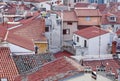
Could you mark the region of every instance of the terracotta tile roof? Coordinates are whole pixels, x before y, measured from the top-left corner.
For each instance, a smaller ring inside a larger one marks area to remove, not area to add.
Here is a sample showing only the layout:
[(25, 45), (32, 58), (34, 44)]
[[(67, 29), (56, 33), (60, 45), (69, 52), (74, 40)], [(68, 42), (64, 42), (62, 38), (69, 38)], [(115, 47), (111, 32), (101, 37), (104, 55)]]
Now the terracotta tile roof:
[(103, 13), (106, 8), (106, 4), (98, 4), (97, 6), (100, 12)]
[(63, 14), (63, 21), (77, 21), (77, 19), (76, 15), (74, 11), (64, 11)]
[(7, 47), (0, 47), (0, 57), (1, 55), (0, 60), (0, 79), (3, 78), (7, 78), (8, 80), (9, 81), (14, 81), (15, 78), (18, 74), (18, 72), (15, 64), (13, 60), (10, 55), (10, 53), (11, 53), (9, 48)]
[[(44, 80), (49, 81), (51, 78), (52, 80), (51, 81), (58, 81), (60, 79), (64, 78), (68, 76), (71, 76), (71, 74), (74, 75), (76, 73), (84, 72), (83, 71), (82, 65), (81, 67), (78, 63), (71, 59), (66, 57), (62, 57), (60, 58), (59, 58), (47, 64), (45, 64), (45, 65), (41, 67), (42, 68), (37, 71), (33, 73), (28, 75), (27, 77), (28, 81), (39, 81)], [(20, 76), (16, 78), (15, 81), (21, 81), (21, 78), (23, 77)]]
[(80, 8), (88, 8), (89, 6), (93, 6), (97, 8), (98, 8), (101, 13), (106, 9), (106, 4), (96, 4), (84, 3), (76, 3), (75, 7)]
[(72, 56), (72, 54), (66, 51), (62, 51), (64, 52), (59, 52), (53, 55), (57, 58), (64, 57), (64, 56), (68, 57)]
[(56, 58), (52, 55), (54, 54), (32, 54), (28, 55), (14, 55), (13, 58), (16, 65), (18, 69), (20, 75), (21, 74), (32, 72), (35, 72), (37, 70), (34, 68), (39, 67), (39, 68), (44, 64), (54, 60)]
[(7, 30), (6, 26), (5, 26), (2, 24), (0, 24), (0, 39), (4, 40)]
[(101, 35), (108, 33), (108, 32), (99, 28), (95, 26), (91, 27), (90, 27), (76, 31), (75, 34), (76, 34), (80, 36), (88, 39)]
[(92, 17), (98, 16), (102, 16), (99, 10), (100, 9), (75, 9), (75, 12), (78, 17), (81, 16), (94, 16)]
[(7, 39), (7, 41), (11, 43), (22, 47), (30, 50), (34, 50), (34, 45), (33, 41), (46, 41), (46, 38), (43, 34), (45, 31), (44, 27), (45, 29), (44, 19), (36, 18), (38, 19), (29, 20), (26, 24), (25, 22), (22, 26), (9, 30), (9, 31)]
[[(7, 3), (7, 5), (5, 9), (9, 9), (6, 11), (8, 13), (5, 13), (10, 15), (11, 13), (11, 15), (16, 14), (16, 10), (17, 12), (16, 7), (17, 9), (18, 5), (11, 3)], [(23, 9), (22, 8), (25, 10), (30, 10), (30, 8), (23, 4), (21, 4), (20, 6), (19, 4), (19, 9)]]
[[(63, 11), (63, 21), (78, 21), (77, 18), (77, 17), (74, 11), (69, 11), (65, 10), (67, 11)], [(58, 15), (61, 16), (61, 11), (48, 11), (49, 13), (53, 13)]]
[[(110, 12), (102, 15), (102, 24), (120, 24), (120, 11), (116, 11), (118, 12), (110, 13)], [(115, 16), (116, 16), (116, 22), (109, 22), (108, 18), (111, 14)]]
[(117, 60), (111, 59), (107, 59), (105, 60), (100, 60), (102, 61), (98, 60), (89, 61), (85, 61), (82, 63), (86, 66), (91, 66), (92, 68), (92, 70), (96, 71), (98, 69), (96, 69), (98, 65), (98, 68), (101, 64), (101, 61), (103, 65), (106, 66), (106, 72), (109, 72), (111, 67), (113, 73), (115, 73), (116, 78), (118, 76), (117, 71), (118, 68), (119, 70), (120, 66), (118, 63), (120, 62)]
[(75, 7), (89, 7), (87, 6), (91, 4), (88, 3), (77, 3), (76, 2)]
[[(24, 2), (42, 2), (49, 1), (51, 0), (24, 0)], [(18, 0), (16, 1), (20, 1), (22, 0)], [(13, 0), (15, 1), (17, 0)]]

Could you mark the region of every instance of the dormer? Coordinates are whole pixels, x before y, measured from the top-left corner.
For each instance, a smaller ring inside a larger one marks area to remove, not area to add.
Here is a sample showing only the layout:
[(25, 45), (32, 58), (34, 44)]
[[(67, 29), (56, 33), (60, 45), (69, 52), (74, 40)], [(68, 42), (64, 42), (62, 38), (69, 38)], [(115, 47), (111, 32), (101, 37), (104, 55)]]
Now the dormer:
[(114, 15), (112, 15), (108, 17), (108, 21), (111, 22), (116, 22), (116, 16)]

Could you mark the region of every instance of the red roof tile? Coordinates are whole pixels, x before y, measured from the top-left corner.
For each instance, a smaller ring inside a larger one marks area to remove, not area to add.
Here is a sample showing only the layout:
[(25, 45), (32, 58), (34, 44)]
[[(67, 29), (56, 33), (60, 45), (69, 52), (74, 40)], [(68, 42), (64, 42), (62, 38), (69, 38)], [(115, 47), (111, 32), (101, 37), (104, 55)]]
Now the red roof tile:
[[(79, 72), (77, 73), (82, 72), (83, 72), (83, 70), (82, 65), (81, 67), (78, 63), (71, 59), (66, 57), (61, 57), (63, 58), (59, 58), (49, 63), (44, 65), (37, 71), (33, 73), (28, 75), (27, 77), (28, 81), (40, 81), (46, 79), (48, 79), (50, 76), (52, 80), (54, 76), (55, 78), (57, 79), (53, 81), (57, 81), (59, 79), (63, 78), (67, 76), (69, 76), (72, 74), (68, 73), (71, 71), (73, 76), (74, 72)], [(15, 81), (21, 81), (21, 78), (23, 77), (20, 76), (16, 78)], [(60, 75), (62, 72), (63, 77), (60, 77), (56, 75)]]
[(92, 17), (98, 16), (102, 16), (99, 10), (100, 9), (75, 9), (75, 12), (78, 17), (81, 16), (94, 16)]
[(33, 41), (46, 41), (46, 39), (44, 35), (43, 34), (45, 31), (44, 27), (45, 29), (44, 19), (41, 19), (37, 18), (39, 19), (35, 19), (28, 21), (28, 22), (23, 24), (22, 26), (9, 30), (7, 41), (11, 43), (15, 44), (24, 48), (26, 48), (30, 50), (34, 50), (34, 46)]
[(5, 27), (2, 23), (0, 26), (0, 39), (4, 40), (7, 30), (6, 25)]
[[(50, 0), (24, 0), (25, 2), (45, 2), (45, 1), (50, 1)], [(17, 0), (17, 1), (21, 1), (21, 0)], [(16, 0), (15, 0), (16, 1)]]
[(75, 7), (89, 7), (87, 6), (91, 4), (87, 3), (76, 3)]
[(1, 55), (0, 60), (0, 78), (7, 78), (8, 80), (9, 81), (14, 81), (15, 78), (18, 74), (18, 72), (15, 64), (13, 60), (10, 55), (10, 53), (11, 53), (9, 48), (7, 47), (0, 47), (0, 57)]
[(106, 70), (108, 73), (111, 67), (113, 74), (114, 72), (117, 78), (118, 73), (117, 75), (117, 70), (118, 68), (119, 70), (120, 66), (118, 63), (120, 63), (116, 60), (112, 59), (108, 59), (106, 60), (101, 60), (100, 62), (100, 60), (86, 61), (83, 62), (85, 66), (91, 66), (92, 68), (92, 70), (96, 71), (97, 65), (99, 67), (101, 65), (101, 61), (103, 65), (106, 66)]
[[(111, 13), (103, 14), (102, 17), (102, 24), (120, 24), (120, 11), (117, 12), (113, 13)], [(116, 22), (109, 22), (108, 17), (110, 17), (110, 15), (112, 15), (116, 16)]]
[(91, 27), (90, 27), (76, 31), (75, 34), (76, 34), (83, 37), (88, 39), (101, 35), (108, 33), (108, 32), (99, 28), (95, 26)]
[(59, 52), (53, 55), (57, 58), (64, 57), (64, 56), (68, 57), (72, 56), (72, 54), (66, 51), (62, 51), (64, 52)]
[(76, 15), (74, 11), (64, 11), (63, 14), (63, 21), (77, 21), (77, 19)]
[(101, 13), (103, 13), (106, 8), (106, 4), (98, 4), (97, 6)]

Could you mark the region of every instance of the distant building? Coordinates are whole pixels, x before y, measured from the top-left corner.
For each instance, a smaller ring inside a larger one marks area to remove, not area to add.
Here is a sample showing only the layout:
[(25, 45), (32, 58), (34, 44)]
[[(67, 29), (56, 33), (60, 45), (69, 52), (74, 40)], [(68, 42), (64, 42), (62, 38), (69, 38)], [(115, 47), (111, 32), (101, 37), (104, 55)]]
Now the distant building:
[(100, 26), (101, 22), (101, 18), (102, 16), (99, 10), (98, 9), (94, 9), (82, 8), (84, 9), (80, 8), (82, 9), (75, 9), (75, 13), (78, 19), (78, 29), (84, 29), (85, 27), (96, 26)]
[(89, 0), (89, 3), (95, 3), (100, 4), (104, 4), (104, 1), (106, 0)]
[(54, 12), (52, 13), (53, 12), (48, 12), (46, 16), (45, 23), (46, 27), (45, 25), (45, 36), (47, 37), (48, 43), (48, 48), (49, 52), (51, 52), (55, 53), (61, 50), (62, 43), (61, 45), (62, 42), (61, 39), (62, 41), (61, 36), (62, 35), (61, 32), (62, 31), (61, 28), (62, 22), (60, 17), (58, 16), (59, 15)]
[(64, 42), (71, 41), (72, 41), (72, 37), (74, 32), (78, 30), (77, 28), (78, 24), (77, 16), (76, 15), (74, 11), (64, 11), (63, 14), (63, 28), (62, 26), (63, 30), (62, 33), (63, 31), (63, 44), (64, 46)]

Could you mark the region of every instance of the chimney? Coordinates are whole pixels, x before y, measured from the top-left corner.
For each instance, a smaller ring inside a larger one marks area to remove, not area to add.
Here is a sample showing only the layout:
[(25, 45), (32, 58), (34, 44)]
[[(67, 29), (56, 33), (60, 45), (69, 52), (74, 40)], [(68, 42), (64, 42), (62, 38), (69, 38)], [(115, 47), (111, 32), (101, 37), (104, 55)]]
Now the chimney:
[(113, 41), (112, 44), (112, 54), (115, 55), (116, 55), (116, 46), (117, 42), (115, 41)]

